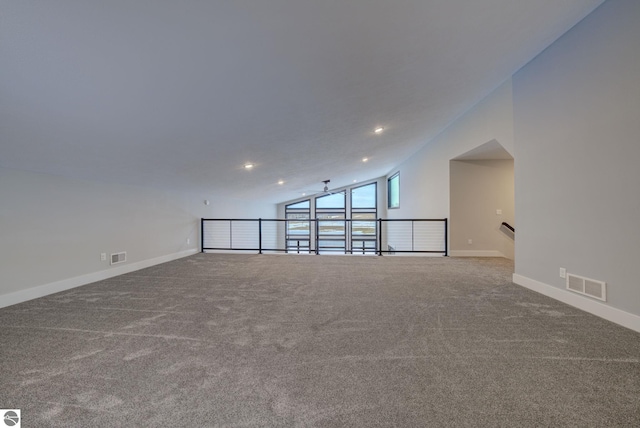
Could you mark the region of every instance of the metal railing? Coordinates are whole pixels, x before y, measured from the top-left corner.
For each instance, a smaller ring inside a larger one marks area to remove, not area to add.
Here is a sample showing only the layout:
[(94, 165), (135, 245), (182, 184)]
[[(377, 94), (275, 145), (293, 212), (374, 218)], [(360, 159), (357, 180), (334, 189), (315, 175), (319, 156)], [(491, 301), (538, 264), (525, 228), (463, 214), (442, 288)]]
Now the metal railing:
[(507, 222), (503, 222), (502, 221), (501, 226), (503, 226), (509, 230), (513, 233), (515, 233), (515, 228), (508, 223)]
[(264, 253), (269, 252), (321, 254), (367, 254), (374, 255), (411, 253), (440, 254), (448, 257), (448, 219), (382, 219), (360, 220), (338, 218), (326, 219), (203, 219), (201, 221), (201, 251), (235, 251)]

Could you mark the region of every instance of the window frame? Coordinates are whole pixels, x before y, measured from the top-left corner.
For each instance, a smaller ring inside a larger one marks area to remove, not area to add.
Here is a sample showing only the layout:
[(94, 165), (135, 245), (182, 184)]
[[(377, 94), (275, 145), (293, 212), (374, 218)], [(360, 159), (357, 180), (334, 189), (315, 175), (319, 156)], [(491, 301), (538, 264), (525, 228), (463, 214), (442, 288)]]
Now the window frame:
[[(311, 251), (312, 224), (311, 215), (311, 200), (309, 197), (308, 199), (295, 202), (285, 205), (285, 250), (287, 253), (292, 252), (302, 253), (300, 252), (310, 253)], [(291, 233), (290, 227), (291, 223), (307, 223), (307, 234), (301, 234)], [(302, 215), (306, 215), (307, 219), (301, 218), (290, 218), (290, 216), (295, 214)], [(301, 208), (290, 208), (303, 203), (307, 203), (307, 207)], [(297, 241), (297, 246), (290, 245), (291, 241)], [(300, 245), (300, 242), (306, 243), (306, 245)]]
[[(396, 209), (400, 208), (400, 170), (387, 179), (387, 209)], [(397, 179), (397, 205), (392, 205), (392, 181)]]
[[(314, 200), (314, 217), (316, 220), (315, 229), (316, 251), (319, 252), (337, 253), (341, 252), (347, 254), (347, 238), (348, 234), (347, 221), (347, 188), (333, 193), (316, 196)], [(343, 222), (342, 234), (337, 234), (329, 233), (327, 234), (321, 233), (321, 227), (325, 224), (331, 222)], [(324, 198), (328, 198), (335, 195), (342, 195), (341, 206), (333, 206), (319, 207), (318, 201)], [(330, 216), (342, 216), (342, 218), (319, 218), (323, 215)], [(331, 242), (342, 243), (334, 246), (330, 245)]]
[[(366, 254), (376, 254), (378, 247), (377, 229), (378, 201), (378, 183), (375, 181), (369, 183), (363, 184), (350, 188), (350, 197), (351, 202), (350, 207), (351, 208), (349, 225), (350, 249), (351, 254), (359, 253)], [(369, 186), (373, 186), (374, 197), (373, 206), (367, 207), (354, 207), (354, 194), (357, 190)], [(354, 225), (369, 223), (373, 224), (374, 234), (369, 234), (365, 233), (361, 234), (354, 234)], [(373, 219), (354, 219), (359, 214), (368, 215), (372, 215)], [(364, 246), (355, 248), (354, 242), (360, 243)]]

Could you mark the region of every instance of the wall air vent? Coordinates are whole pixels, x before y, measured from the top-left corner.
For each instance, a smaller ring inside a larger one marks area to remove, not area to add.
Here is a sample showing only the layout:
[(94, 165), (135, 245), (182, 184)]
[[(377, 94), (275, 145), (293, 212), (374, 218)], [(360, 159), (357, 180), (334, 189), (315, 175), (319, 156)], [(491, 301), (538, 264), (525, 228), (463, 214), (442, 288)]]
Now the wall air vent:
[(111, 256), (111, 265), (117, 264), (121, 263), (126, 262), (126, 252), (122, 252), (118, 253), (112, 253)]
[(599, 300), (606, 301), (606, 282), (591, 279), (572, 274), (567, 273), (566, 278), (566, 288), (571, 291), (584, 295), (595, 298)]

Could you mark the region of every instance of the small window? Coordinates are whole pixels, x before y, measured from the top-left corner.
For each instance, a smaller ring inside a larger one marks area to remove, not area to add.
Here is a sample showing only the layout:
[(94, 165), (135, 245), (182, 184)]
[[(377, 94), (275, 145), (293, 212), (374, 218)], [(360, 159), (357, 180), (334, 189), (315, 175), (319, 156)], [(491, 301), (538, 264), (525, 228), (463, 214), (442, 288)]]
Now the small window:
[(400, 185), (399, 172), (398, 172), (392, 176), (388, 179), (388, 208), (399, 208), (400, 204)]

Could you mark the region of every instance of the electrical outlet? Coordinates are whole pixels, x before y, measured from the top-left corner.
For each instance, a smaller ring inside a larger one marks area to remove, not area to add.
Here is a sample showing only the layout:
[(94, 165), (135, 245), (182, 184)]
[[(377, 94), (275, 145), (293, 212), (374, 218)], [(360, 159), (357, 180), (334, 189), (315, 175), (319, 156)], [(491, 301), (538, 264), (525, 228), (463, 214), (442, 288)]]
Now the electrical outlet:
[(468, 244), (470, 245), (474, 244), (473, 243), (472, 239), (468, 239)]
[(564, 268), (560, 268), (559, 270), (559, 274), (560, 278), (566, 278), (566, 269)]
[(187, 238), (186, 241), (187, 245), (189, 245), (191, 240), (189, 239), (191, 238)]
[(501, 209), (497, 209), (496, 212), (497, 215), (502, 215), (502, 211)]
[(106, 261), (107, 259), (106, 253), (101, 253), (101, 256), (100, 254), (101, 261)]

